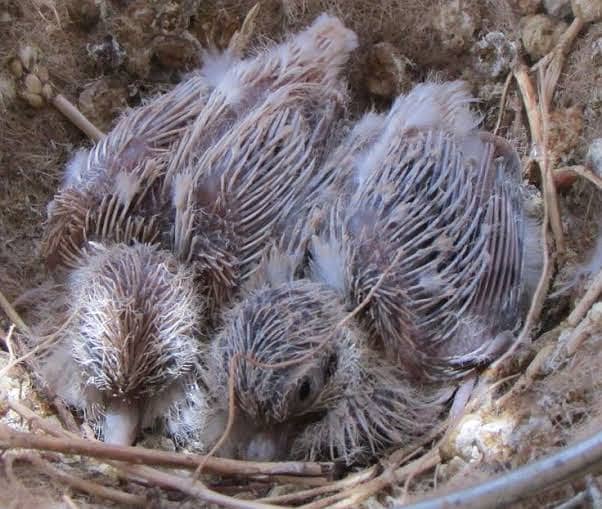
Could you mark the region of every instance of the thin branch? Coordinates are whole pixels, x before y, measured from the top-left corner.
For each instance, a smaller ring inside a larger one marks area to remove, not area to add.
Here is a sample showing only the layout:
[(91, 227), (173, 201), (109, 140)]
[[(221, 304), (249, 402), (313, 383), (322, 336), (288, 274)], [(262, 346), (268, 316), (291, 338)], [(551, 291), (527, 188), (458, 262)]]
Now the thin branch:
[(344, 489), (352, 488), (356, 486), (372, 479), (377, 473), (377, 466), (373, 466), (362, 471), (348, 476), (341, 480), (333, 482), (321, 487), (313, 488), (283, 495), (268, 497), (258, 500), (267, 503), (287, 503), (301, 501), (305, 500)]
[[(42, 419), (38, 424), (45, 431), (55, 435), (50, 437), (3, 428), (0, 437), (0, 449), (21, 448), (59, 452), (65, 454), (75, 454), (100, 459), (176, 468), (194, 469), (206, 458), (200, 455), (179, 453), (126, 446), (119, 446), (98, 441), (83, 439), (69, 433), (68, 436), (55, 436), (61, 430), (48, 428)], [(271, 476), (275, 475), (322, 476), (329, 471), (329, 464), (293, 462), (249, 462), (219, 458), (209, 458), (206, 463), (207, 470), (215, 474), (252, 476), (256, 475)], [(8, 399), (7, 405), (28, 420), (40, 418), (32, 412), (25, 411), (26, 407)]]
[(189, 477), (182, 477), (140, 465), (128, 465), (124, 464), (117, 467), (131, 476), (135, 479), (142, 479), (159, 487), (177, 490), (190, 496), (207, 502), (217, 504), (224, 507), (232, 509), (282, 509), (282, 506), (271, 505), (247, 500), (238, 499), (210, 490), (198, 481), (194, 481)]
[(405, 480), (438, 464), (441, 460), (437, 449), (433, 449), (421, 457), (400, 468), (390, 467), (386, 469), (380, 476), (357, 487), (349, 489), (337, 494), (307, 505), (301, 506), (304, 509), (320, 509), (327, 507), (330, 509), (352, 509), (358, 507), (360, 503), (391, 485)]
[(570, 314), (567, 320), (569, 326), (573, 327), (577, 326), (592, 306), (598, 299), (601, 294), (602, 296), (602, 270), (593, 280), (585, 294)]
[(512, 81), (513, 75), (511, 71), (507, 76), (504, 85), (501, 97), (499, 106), (498, 117), (493, 133), (495, 135), (497, 135), (502, 123), (505, 110), (506, 103), (510, 85)]
[(15, 324), (19, 331), (27, 335), (32, 334), (29, 328), (21, 318), (14, 308), (6, 298), (0, 290), (0, 306), (4, 312), (11, 322)]
[(575, 173), (581, 177), (586, 179), (598, 187), (599, 190), (602, 191), (602, 178), (601, 178), (586, 167), (581, 165), (576, 165), (559, 169), (560, 171), (564, 170)]
[(95, 482), (79, 478), (55, 467), (35, 454), (20, 454), (17, 459), (28, 461), (46, 475), (50, 476), (71, 487), (95, 496), (130, 506), (135, 506), (148, 507), (148, 500), (143, 496), (131, 494), (109, 487), (101, 485)]

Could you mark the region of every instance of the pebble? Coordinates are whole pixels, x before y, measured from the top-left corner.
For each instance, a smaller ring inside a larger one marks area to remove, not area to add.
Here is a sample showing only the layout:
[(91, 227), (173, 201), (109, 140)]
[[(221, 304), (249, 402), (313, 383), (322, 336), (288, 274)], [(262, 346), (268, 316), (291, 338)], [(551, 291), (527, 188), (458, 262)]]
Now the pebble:
[(565, 18), (571, 15), (572, 11), (571, 8), (571, 4), (570, 0), (544, 0), (543, 2), (545, 11), (548, 15), (559, 18)]
[(521, 38), (525, 49), (533, 61), (540, 59), (552, 50), (567, 27), (566, 23), (557, 21), (550, 17), (543, 14), (535, 14), (537, 15), (527, 16), (521, 20)]
[(590, 144), (588, 149), (586, 158), (588, 162), (591, 166), (592, 171), (602, 178), (602, 138), (595, 138)]
[(586, 22), (593, 22), (602, 19), (602, 0), (571, 0), (571, 5), (574, 16), (582, 18)]
[(369, 50), (367, 55), (365, 64), (366, 74), (366, 85), (369, 92), (373, 95), (389, 99), (394, 98), (407, 88), (411, 83), (408, 71), (412, 63), (394, 46), (387, 42), (381, 42), (372, 46)]
[(489, 32), (477, 42), (473, 48), (473, 52), (476, 57), (475, 67), (477, 71), (490, 77), (495, 78), (505, 75), (509, 71), (517, 56), (517, 44), (507, 38), (505, 34), (501, 32)]
[(434, 18), (434, 28), (438, 32), (441, 44), (444, 48), (454, 52), (460, 52), (468, 47), (472, 41), (477, 27), (473, 16), (464, 8), (459, 0), (452, 0), (447, 2), (443, 2), (440, 7)]

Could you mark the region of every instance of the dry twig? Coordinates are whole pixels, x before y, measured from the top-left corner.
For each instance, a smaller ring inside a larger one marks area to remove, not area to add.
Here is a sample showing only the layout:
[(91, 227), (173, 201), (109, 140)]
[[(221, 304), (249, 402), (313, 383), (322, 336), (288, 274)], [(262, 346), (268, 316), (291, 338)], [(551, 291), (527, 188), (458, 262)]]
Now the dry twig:
[(98, 483), (80, 478), (55, 467), (45, 460), (36, 454), (28, 453), (18, 455), (17, 459), (27, 461), (33, 465), (39, 470), (45, 474), (56, 479), (65, 484), (80, 491), (105, 499), (130, 506), (139, 506), (144, 507), (148, 506), (148, 500), (143, 496), (126, 493), (120, 490), (98, 484)]

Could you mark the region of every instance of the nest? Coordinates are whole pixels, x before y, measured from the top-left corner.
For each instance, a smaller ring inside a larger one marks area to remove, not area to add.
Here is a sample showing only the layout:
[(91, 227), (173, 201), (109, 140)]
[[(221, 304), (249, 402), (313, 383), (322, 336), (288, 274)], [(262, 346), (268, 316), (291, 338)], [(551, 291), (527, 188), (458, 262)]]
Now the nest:
[[(384, 107), (400, 92), (434, 72), (440, 78), (464, 78), (479, 98), (485, 126), (511, 138), (525, 157), (525, 176), (540, 189), (543, 214), (545, 267), (526, 322), (513, 348), (493, 365), (462, 386), (447, 419), (419, 448), (392, 451), (370, 467), (345, 470), (332, 463), (251, 463), (175, 451), (170, 440), (151, 437), (140, 447), (118, 447), (93, 440), (93, 433), (59, 401), (40, 391), (26, 363), (33, 353), (22, 350), (29, 329), (19, 314), (36, 295), (26, 291), (45, 279), (37, 252), (46, 205), (57, 187), (68, 153), (87, 139), (56, 110), (66, 114), (93, 139), (103, 135), (76, 112), (65, 98), (77, 103), (98, 126), (108, 128), (120, 110), (172, 85), (191, 64), (199, 46), (225, 46), (239, 28), (253, 2), (157, 2), (138, 0), (125, 7), (120, 2), (52, 0), (10, 1), (0, 2), (0, 133), (0, 239), (0, 334), (3, 350), (0, 355), (0, 505), (9, 507), (54, 506), (71, 507), (192, 507), (217, 506), (245, 508), (290, 507), (400, 507), (406, 503), (418, 507), (490, 507), (520, 503), (522, 507), (598, 507), (602, 502), (598, 475), (602, 466), (602, 390), (599, 371), (602, 366), (602, 278), (597, 226), (602, 209), (602, 178), (584, 162), (589, 141), (602, 132), (600, 57), (601, 24), (571, 17), (555, 37), (542, 58), (530, 62), (520, 49), (527, 37), (519, 32), (519, 17), (536, 13), (539, 1), (457, 2), (390, 0), (378, 2), (327, 0), (263, 1), (251, 36), (256, 45), (304, 26), (323, 10), (331, 11), (358, 33), (361, 42), (348, 71), (355, 112)], [(151, 36), (139, 28), (142, 22), (153, 28)]]

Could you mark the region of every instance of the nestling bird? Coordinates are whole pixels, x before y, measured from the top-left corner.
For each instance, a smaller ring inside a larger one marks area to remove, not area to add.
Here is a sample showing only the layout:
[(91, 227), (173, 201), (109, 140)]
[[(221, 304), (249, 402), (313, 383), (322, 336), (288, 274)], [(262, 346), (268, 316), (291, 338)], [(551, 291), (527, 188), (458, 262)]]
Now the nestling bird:
[(515, 152), (504, 141), (476, 130), (477, 122), (469, 107), (472, 100), (461, 83), (427, 83), (398, 98), (388, 115), (367, 114), (357, 125), (324, 168), (342, 168), (334, 180), (339, 189), (326, 194), (338, 197), (324, 208), (315, 233), (308, 244), (309, 265), (300, 277), (304, 246), (286, 241), (271, 250), (249, 282), (239, 302), (229, 312), (207, 358), (208, 408), (205, 442), (214, 443), (223, 431), (229, 410), (229, 376), (234, 393), (234, 424), (219, 448), (222, 455), (259, 459), (328, 458), (352, 463), (364, 460), (392, 445), (408, 445), (435, 424), (456, 377), (495, 357), (505, 346), (522, 314), (521, 296), (528, 294), (534, 279), (528, 264), (536, 265), (535, 230), (523, 210), (520, 165)]
[(53, 392), (84, 411), (106, 440), (131, 444), (138, 430), (166, 416), (168, 431), (177, 436), (194, 433), (193, 415), (202, 414), (205, 402), (194, 375), (206, 328), (219, 306), (227, 302), (235, 287), (249, 275), (265, 244), (289, 222), (287, 215), (310, 200), (312, 188), (306, 185), (316, 174), (325, 144), (338, 110), (345, 105), (345, 86), (337, 76), (356, 43), (356, 36), (333, 17), (321, 16), (306, 30), (281, 44), (242, 61), (213, 60), (186, 85), (125, 117), (108, 138), (69, 169), (66, 182), (50, 208), (44, 250), (49, 263), (64, 268), (56, 292), (55, 304), (64, 303), (65, 330), (50, 356), (41, 360), (39, 370)]

